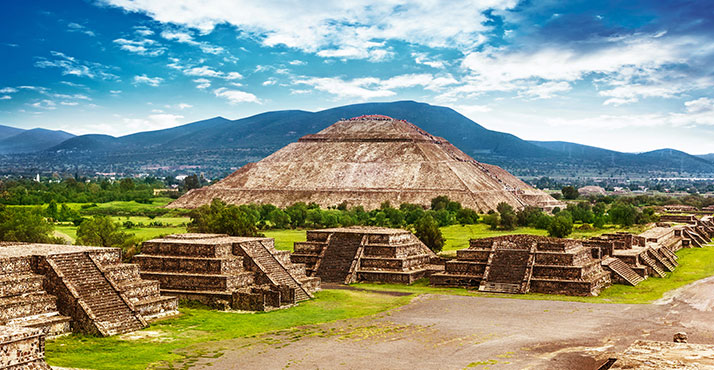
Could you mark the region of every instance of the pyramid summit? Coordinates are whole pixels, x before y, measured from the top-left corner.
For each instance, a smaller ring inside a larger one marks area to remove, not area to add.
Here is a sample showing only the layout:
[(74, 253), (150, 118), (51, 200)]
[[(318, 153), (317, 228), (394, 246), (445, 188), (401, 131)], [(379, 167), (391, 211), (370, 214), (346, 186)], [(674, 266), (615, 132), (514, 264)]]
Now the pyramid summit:
[(428, 206), (434, 197), (444, 195), (480, 212), (495, 209), (500, 202), (505, 202), (518, 209), (530, 205), (548, 209), (560, 205), (555, 199), (523, 182), (499, 167), (478, 162), (442, 138), (431, 135), (410, 122), (381, 115), (368, 115), (341, 120), (317, 133), (305, 136), (256, 163), (247, 164), (216, 184), (189, 192), (169, 205), (170, 208), (196, 208), (218, 198), (229, 204), (268, 203), (283, 207), (299, 202), (314, 202), (325, 208), (346, 202), (349, 206), (362, 206), (368, 209), (378, 208), (386, 200), (396, 205), (406, 202)]

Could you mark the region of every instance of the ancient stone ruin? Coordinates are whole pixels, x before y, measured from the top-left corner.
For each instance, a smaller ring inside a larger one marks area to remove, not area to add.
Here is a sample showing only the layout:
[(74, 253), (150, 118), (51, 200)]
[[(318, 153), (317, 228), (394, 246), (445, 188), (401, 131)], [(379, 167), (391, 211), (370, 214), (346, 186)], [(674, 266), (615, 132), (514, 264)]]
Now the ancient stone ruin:
[(529, 235), (509, 235), (497, 237), (471, 240), (469, 248), (457, 251), (457, 259), (445, 262), (445, 271), (431, 276), (431, 283), (435, 285), (476, 287), (480, 290), (488, 292), (565, 294), (570, 295), (596, 295), (610, 284), (610, 274), (601, 267), (599, 258), (593, 257), (591, 249), (578, 240), (552, 238)]
[(144, 242), (141, 255), (134, 256), (134, 260), (140, 267), (142, 278), (159, 281), (162, 294), (178, 297), (183, 300), (194, 300), (221, 309), (235, 309), (261, 311), (284, 307), (312, 298), (314, 292), (320, 288), (320, 279), (306, 276), (304, 265), (291, 263), (288, 251), (275, 250), (273, 239), (254, 237), (232, 237), (221, 234), (177, 234)]
[(136, 265), (121, 263), (121, 250), (116, 248), (103, 248), (61, 245), (17, 243), (0, 247), (0, 325), (39, 329), (41, 333), (52, 336), (74, 331), (106, 336), (134, 331), (146, 327), (148, 322), (168, 315), (177, 314), (177, 298), (159, 296), (158, 282), (141, 279)]
[(45, 336), (41, 330), (31, 328), (7, 326), (0, 326), (0, 369), (15, 370), (51, 370), (51, 366), (47, 365), (44, 359), (44, 350)]
[(375, 227), (350, 227), (307, 231), (307, 242), (296, 242), (290, 259), (296, 263), (305, 264), (309, 276), (318, 276), (324, 282), (328, 282), (349, 284), (360, 281), (371, 282), (385, 282), (410, 284), (419, 279), (429, 275), (441, 266), (431, 264), (440, 260), (437, 256), (410, 232), (404, 230)]
[(216, 197), (230, 204), (268, 203), (283, 207), (299, 202), (313, 202), (323, 207), (327, 207), (345, 203), (350, 206), (362, 206), (369, 210), (378, 208), (385, 200), (397, 205), (406, 202), (428, 206), (433, 198), (444, 195), (482, 213), (495, 209), (500, 202), (505, 202), (517, 209), (530, 205), (548, 209), (563, 205), (547, 194), (528, 185), (499, 167), (478, 162), (442, 138), (433, 136), (408, 122), (384, 116), (364, 116), (340, 121), (316, 134), (305, 136), (258, 162), (246, 165), (218, 183), (204, 188), (192, 190), (168, 206), (170, 208), (195, 208), (209, 203)]
[(435, 285), (477, 287), (483, 291), (514, 293), (524, 293), (531, 292), (576, 295), (595, 295), (612, 282), (635, 286), (650, 276), (664, 277), (678, 266), (676, 251), (682, 248), (700, 247), (710, 238), (706, 232), (710, 220), (697, 220), (701, 226), (660, 224), (639, 235), (624, 233), (605, 234), (588, 240), (560, 239), (528, 235), (513, 235), (471, 240), (469, 248), (457, 251), (457, 259), (445, 262), (445, 272), (431, 275), (431, 283)]

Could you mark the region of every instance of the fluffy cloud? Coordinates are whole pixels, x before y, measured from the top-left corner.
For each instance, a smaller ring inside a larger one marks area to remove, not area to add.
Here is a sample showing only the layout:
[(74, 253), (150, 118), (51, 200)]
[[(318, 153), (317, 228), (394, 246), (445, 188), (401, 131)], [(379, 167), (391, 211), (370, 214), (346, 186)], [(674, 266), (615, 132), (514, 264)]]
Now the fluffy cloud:
[(18, 90), (16, 88), (10, 87), (6, 87), (1, 89), (0, 88), (0, 93), (6, 94), (13, 93), (17, 92)]
[(35, 63), (35, 67), (42, 68), (58, 68), (62, 71), (62, 75), (71, 75), (81, 77), (95, 78), (107, 80), (119, 78), (117, 76), (109, 72), (110, 67), (97, 63), (80, 60), (57, 51), (51, 51), (50, 53), (54, 59), (50, 59), (42, 57), (36, 58), (38, 59)]
[(227, 80), (231, 80), (242, 79), (243, 77), (240, 73), (236, 72), (231, 72), (227, 73), (213, 69), (207, 66), (202, 66), (200, 67), (196, 67), (186, 68), (182, 71), (185, 75), (189, 76), (202, 77), (217, 78), (221, 78)]
[(164, 30), (161, 34), (162, 37), (168, 40), (172, 40), (177, 42), (199, 47), (204, 53), (211, 54), (221, 54), (226, 50), (221, 47), (212, 45), (206, 42), (199, 42), (194, 40), (192, 35), (188, 32), (180, 31)]
[(76, 23), (69, 23), (68, 26), (68, 31), (71, 32), (79, 32), (92, 37), (94, 37), (97, 35), (92, 31), (90, 30), (86, 27), (80, 24)]
[(157, 77), (148, 77), (148, 76), (144, 74), (145, 75), (140, 75), (134, 76), (133, 80), (136, 85), (140, 84), (144, 84), (155, 87), (159, 85), (163, 80), (163, 78)]
[(464, 50), (469, 50), (485, 42), (487, 32), (491, 30), (484, 12), (491, 10), (501, 10), (513, 8), (518, 0), (487, 0), (481, 1), (455, 0), (445, 4), (437, 1), (421, 0), (402, 1), (396, 0), (353, 0), (326, 2), (301, 2), (299, 12), (279, 0), (227, 2), (223, 0), (210, 0), (199, 2), (188, 0), (101, 0), (106, 4), (119, 7), (129, 11), (144, 13), (158, 21), (196, 29), (208, 34), (217, 24), (225, 23), (233, 25), (248, 35), (256, 38), (267, 46), (283, 45), (305, 51), (318, 53), (323, 57), (386, 59), (390, 52), (385, 49), (384, 41), (394, 40), (434, 47), (454, 47)]
[(119, 45), (121, 49), (127, 51), (141, 55), (146, 56), (157, 56), (163, 54), (166, 50), (166, 48), (162, 46), (155, 41), (150, 39), (132, 40), (121, 38), (113, 40), (113, 42)]
[(406, 74), (392, 77), (388, 79), (381, 79), (373, 77), (351, 79), (347, 81), (337, 77), (313, 77), (294, 80), (294, 84), (301, 84), (311, 86), (317, 90), (322, 91), (344, 98), (349, 98), (354, 97), (362, 99), (368, 99), (393, 96), (397, 94), (392, 90), (421, 86), (425, 89), (429, 90), (438, 91), (450, 85), (456, 84), (458, 82), (450, 75), (435, 77), (430, 74)]
[(198, 78), (200, 79), (194, 79), (193, 82), (197, 83), (197, 86), (195, 86), (199, 89), (205, 89), (211, 86), (211, 81), (207, 79), (203, 78)]
[(219, 88), (214, 91), (215, 96), (223, 98), (229, 101), (230, 104), (234, 104), (246, 102), (255, 103), (262, 103), (254, 94), (238, 90), (232, 90), (225, 88)]

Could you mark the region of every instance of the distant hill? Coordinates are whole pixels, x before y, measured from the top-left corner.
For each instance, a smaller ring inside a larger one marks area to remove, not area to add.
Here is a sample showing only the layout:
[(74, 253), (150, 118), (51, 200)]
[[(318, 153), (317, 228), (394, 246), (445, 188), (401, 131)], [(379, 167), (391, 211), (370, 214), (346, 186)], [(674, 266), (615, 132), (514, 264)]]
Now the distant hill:
[(53, 147), (75, 136), (71, 134), (63, 131), (56, 131), (36, 128), (29, 130), (20, 130), (20, 132), (14, 135), (6, 137), (0, 141), (0, 154), (8, 154), (31, 153), (45, 150)]
[(596, 162), (614, 167), (633, 168), (640, 168), (649, 170), (664, 169), (680, 172), (703, 173), (712, 173), (714, 162), (700, 157), (691, 155), (684, 152), (672, 149), (663, 149), (641, 153), (626, 153), (573, 143), (557, 141), (529, 141), (543, 148), (562, 153), (567, 161), (585, 161)]
[(483, 162), (499, 165), (520, 176), (618, 176), (635, 173), (645, 176), (665, 176), (677, 174), (714, 174), (714, 162), (707, 159), (668, 149), (640, 154), (624, 153), (574, 143), (525, 141), (511, 134), (488, 130), (450, 108), (409, 101), (384, 103), (366, 103), (343, 106), (316, 112), (293, 110), (267, 112), (235, 120), (217, 117), (162, 130), (142, 132), (120, 137), (104, 135), (85, 135), (69, 138), (43, 151), (30, 154), (7, 156), (0, 163), (0, 173), (8, 172), (37, 171), (106, 172), (110, 169), (127, 173), (151, 172), (159, 175), (175, 173), (188, 167), (209, 177), (222, 176), (249, 162), (255, 162), (307, 134), (315, 133), (342, 119), (368, 114), (381, 114), (409, 121), (434, 135), (443, 137), (466, 153)]
[(21, 129), (13, 127), (8, 126), (0, 125), (0, 140), (16, 135), (24, 131), (25, 130)]
[(697, 157), (713, 162), (714, 162), (714, 153), (709, 153), (711, 154), (697, 155)]

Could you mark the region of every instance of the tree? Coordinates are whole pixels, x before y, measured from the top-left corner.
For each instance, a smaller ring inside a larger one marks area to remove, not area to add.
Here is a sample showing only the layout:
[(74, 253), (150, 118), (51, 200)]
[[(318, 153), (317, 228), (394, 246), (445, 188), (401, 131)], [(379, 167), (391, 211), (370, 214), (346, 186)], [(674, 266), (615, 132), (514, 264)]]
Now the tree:
[(50, 234), (53, 230), (53, 226), (43, 218), (43, 210), (40, 208), (7, 208), (3, 205), (0, 205), (0, 241), (24, 242), (39, 243), (59, 242), (56, 238), (51, 237)]
[(44, 212), (45, 217), (46, 217), (52, 221), (56, 221), (59, 220), (59, 211), (58, 206), (54, 199), (49, 202), (49, 203)]
[(201, 187), (201, 184), (199, 179), (197, 175), (193, 174), (194, 175), (187, 176), (184, 180), (184, 187), (186, 191), (199, 188)]
[(123, 232), (119, 223), (113, 221), (110, 216), (104, 216), (100, 215), (84, 220), (77, 229), (77, 237), (76, 244), (81, 245), (87, 245), (105, 247), (114, 247), (127, 249), (136, 243), (134, 235)]
[(120, 188), (122, 192), (127, 192), (135, 189), (135, 184), (132, 178), (125, 178), (120, 181)]
[(431, 200), (431, 209), (435, 211), (439, 211), (440, 210), (445, 209), (450, 201), (448, 197), (446, 196), (437, 196)]
[(554, 237), (563, 238), (571, 234), (573, 229), (573, 224), (572, 219), (564, 215), (557, 215), (552, 219), (550, 224), (548, 227), (548, 235)]
[(283, 229), (289, 227), (291, 220), (289, 215), (285, 211), (276, 208), (269, 213), (267, 217), (268, 221), (272, 223), (275, 228)]
[(624, 226), (631, 226), (635, 223), (637, 215), (637, 211), (635, 207), (629, 204), (619, 203), (613, 205), (610, 209), (608, 213), (612, 222), (619, 225)]
[(260, 215), (258, 210), (252, 207), (246, 205), (239, 207), (232, 205), (227, 205), (219, 199), (214, 199), (210, 205), (205, 205), (191, 211), (189, 214), (191, 221), (187, 226), (188, 231), (192, 232), (207, 233), (218, 233), (227, 234), (233, 236), (261, 236), (256, 225)]
[(507, 230), (511, 230), (515, 229), (516, 225), (517, 217), (512, 207), (508, 204), (504, 202), (500, 202), (497, 206), (497, 209), (500, 216), (499, 224), (502, 228)]
[(498, 227), (500, 220), (498, 213), (493, 212), (495, 213), (489, 213), (483, 217), (483, 222), (488, 225), (490, 226), (491, 230), (496, 230)]
[(431, 215), (427, 214), (415, 222), (414, 227), (414, 232), (418, 239), (422, 241), (428, 248), (435, 252), (440, 252), (443, 248), (445, 240), (436, 222)]
[(573, 200), (579, 198), (579, 194), (577, 190), (572, 186), (566, 186), (561, 189), (564, 198), (569, 200)]

